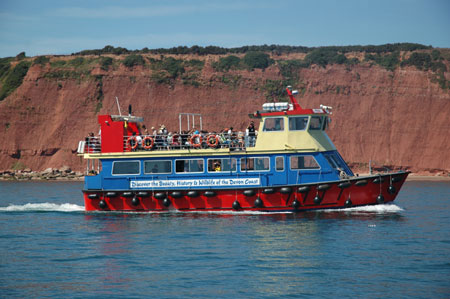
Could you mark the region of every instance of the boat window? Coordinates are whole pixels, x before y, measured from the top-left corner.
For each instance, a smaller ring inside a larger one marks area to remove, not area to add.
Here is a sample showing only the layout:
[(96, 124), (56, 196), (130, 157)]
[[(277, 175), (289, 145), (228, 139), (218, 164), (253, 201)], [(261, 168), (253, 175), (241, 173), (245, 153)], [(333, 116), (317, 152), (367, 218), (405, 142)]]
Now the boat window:
[(280, 156), (277, 156), (275, 162), (277, 172), (278, 171), (284, 171), (284, 157)]
[(319, 165), (313, 156), (309, 155), (304, 155), (300, 156), (291, 156), (290, 159), (290, 169), (292, 170), (305, 169), (320, 169)]
[(114, 161), (113, 163), (112, 174), (115, 175), (136, 175), (140, 174), (140, 165), (139, 161)]
[(322, 126), (322, 117), (316, 116), (312, 116), (311, 119), (309, 129), (312, 130), (320, 130)]
[(263, 131), (284, 131), (284, 118), (280, 117), (278, 118), (267, 118), (265, 119), (264, 124)]
[(224, 159), (208, 159), (208, 172), (225, 172), (236, 171), (236, 160), (235, 158), (229, 159), (231, 158), (226, 158)]
[(190, 160), (177, 160), (175, 161), (176, 171), (177, 173), (181, 173), (185, 172), (194, 173), (204, 172), (204, 163), (203, 159), (192, 159)]
[(145, 161), (144, 164), (144, 172), (145, 174), (158, 173), (156, 174), (171, 173), (172, 171), (172, 162), (169, 160), (153, 160), (151, 161)]
[(338, 167), (338, 166), (335, 162), (330, 156), (331, 155), (324, 155), (326, 159), (331, 166), (333, 168), (337, 169)]
[(304, 117), (290, 117), (289, 120), (289, 129), (290, 131), (301, 130), (305, 130), (307, 126), (308, 121), (308, 117), (306, 116), (302, 116)]
[(241, 158), (241, 171), (268, 171), (270, 168), (270, 162), (269, 157), (258, 157), (256, 158)]
[(331, 154), (326, 154), (325, 157), (329, 163), (334, 167), (332, 168), (339, 169), (337, 168), (345, 169), (345, 165), (341, 160), (341, 159), (336, 156), (337, 155), (333, 153)]
[(329, 117), (324, 117), (323, 122), (322, 130), (325, 131), (328, 127), (330, 121)]

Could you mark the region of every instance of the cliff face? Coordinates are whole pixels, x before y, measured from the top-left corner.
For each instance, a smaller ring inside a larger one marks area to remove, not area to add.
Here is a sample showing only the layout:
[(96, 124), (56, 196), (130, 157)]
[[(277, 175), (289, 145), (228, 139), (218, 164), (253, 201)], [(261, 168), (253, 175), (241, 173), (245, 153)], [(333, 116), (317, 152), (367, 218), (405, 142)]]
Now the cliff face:
[[(50, 167), (58, 168), (66, 164), (75, 170), (82, 170), (84, 163), (76, 154), (78, 141), (84, 139), (88, 132), (98, 132), (97, 114), (117, 114), (115, 96), (119, 98), (123, 113), (131, 103), (135, 115), (143, 116), (148, 127), (164, 124), (172, 131), (178, 130), (178, 112), (202, 113), (203, 127), (213, 131), (232, 126), (237, 130), (244, 130), (249, 120), (247, 114), (258, 110), (266, 100), (263, 83), (267, 80), (281, 80), (280, 70), (274, 64), (264, 70), (217, 72), (210, 66), (215, 57), (203, 56), (205, 63), (197, 75), (195, 85), (177, 78), (168, 82), (158, 83), (154, 78), (155, 71), (145, 66), (130, 68), (120, 65), (107, 71), (94, 66), (85, 76), (58, 78), (47, 75), (52, 72), (50, 65), (32, 65), (20, 86), (0, 104), (0, 170), (22, 167), (40, 170)], [(368, 160), (372, 160), (375, 166), (408, 169), (421, 173), (448, 173), (450, 169), (449, 141), (450, 90), (439, 87), (432, 72), (418, 70), (414, 67), (404, 67), (389, 71), (376, 65), (358, 64), (351, 66), (340, 65), (314, 66), (299, 69), (296, 73), (301, 90), (297, 98), (304, 108), (314, 108), (322, 104), (333, 107), (332, 121), (328, 133), (344, 158), (353, 165), (367, 169)]]

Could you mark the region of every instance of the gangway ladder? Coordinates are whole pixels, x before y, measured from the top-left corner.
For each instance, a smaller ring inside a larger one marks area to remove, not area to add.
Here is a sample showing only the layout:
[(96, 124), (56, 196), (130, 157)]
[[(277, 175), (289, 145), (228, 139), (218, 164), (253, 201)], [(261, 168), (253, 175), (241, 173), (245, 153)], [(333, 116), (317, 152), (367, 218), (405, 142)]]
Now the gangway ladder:
[[(186, 117), (187, 123), (187, 131), (188, 131), (195, 127), (195, 120), (197, 116), (199, 119), (200, 130), (202, 130), (202, 118), (201, 114), (195, 113), (179, 113), (179, 132), (181, 135), (182, 131), (182, 121), (183, 117)], [(192, 121), (192, 126), (191, 124)]]

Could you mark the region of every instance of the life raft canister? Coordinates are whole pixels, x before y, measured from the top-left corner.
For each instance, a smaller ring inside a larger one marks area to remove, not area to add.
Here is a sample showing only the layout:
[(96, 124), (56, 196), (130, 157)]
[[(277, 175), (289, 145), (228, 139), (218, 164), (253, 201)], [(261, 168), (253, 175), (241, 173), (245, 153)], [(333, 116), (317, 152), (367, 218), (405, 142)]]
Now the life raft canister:
[(206, 139), (208, 146), (214, 148), (212, 147), (217, 147), (219, 143), (219, 137), (217, 135), (211, 134), (212, 135), (208, 135), (207, 139)]
[(126, 144), (127, 142), (127, 147), (128, 147), (133, 150), (137, 148), (138, 144), (137, 139), (135, 136), (132, 136), (128, 138)]
[[(200, 134), (196, 134), (194, 135), (190, 138), (190, 142), (191, 146), (195, 147), (196, 148), (200, 147), (202, 143), (202, 136)], [(194, 142), (196, 141), (196, 138), (198, 138), (198, 143)]]
[(147, 136), (143, 138), (143, 148), (147, 150), (149, 150), (153, 148), (154, 144), (154, 139), (152, 137), (148, 136)]

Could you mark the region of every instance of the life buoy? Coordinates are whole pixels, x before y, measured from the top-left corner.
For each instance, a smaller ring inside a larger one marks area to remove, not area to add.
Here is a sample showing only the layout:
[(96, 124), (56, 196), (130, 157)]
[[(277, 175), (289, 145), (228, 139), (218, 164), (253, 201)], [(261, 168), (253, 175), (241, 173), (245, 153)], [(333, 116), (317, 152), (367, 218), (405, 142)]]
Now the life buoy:
[(208, 134), (207, 140), (206, 140), (209, 147), (217, 147), (219, 143), (219, 137), (213, 134), (209, 135)]
[[(196, 134), (194, 135), (190, 138), (190, 142), (191, 146), (197, 148), (201, 146), (202, 142), (202, 136), (200, 134)], [(197, 137), (199, 141), (198, 143), (195, 142)]]
[[(138, 144), (137, 139), (135, 136), (132, 136), (127, 139), (127, 147), (128, 147), (133, 150), (137, 148)], [(134, 141), (134, 144), (132, 144), (132, 141)]]
[(149, 150), (153, 148), (154, 144), (154, 139), (150, 136), (146, 136), (145, 138), (144, 136), (142, 143), (143, 141), (143, 148), (147, 150)]

